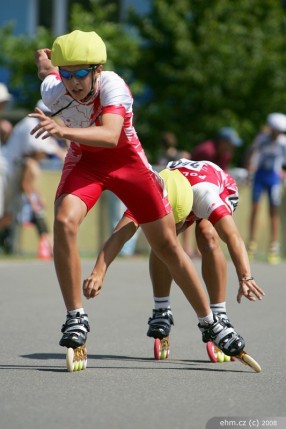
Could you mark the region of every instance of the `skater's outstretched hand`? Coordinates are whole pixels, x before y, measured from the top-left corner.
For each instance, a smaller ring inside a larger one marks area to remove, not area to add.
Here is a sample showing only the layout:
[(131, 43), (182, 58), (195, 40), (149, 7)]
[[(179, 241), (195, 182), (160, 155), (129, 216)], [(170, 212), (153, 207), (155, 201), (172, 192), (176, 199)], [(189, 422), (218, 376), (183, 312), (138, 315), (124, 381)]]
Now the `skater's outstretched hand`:
[(42, 112), (42, 110), (36, 107), (35, 112), (28, 115), (30, 117), (37, 118), (39, 121), (38, 125), (37, 125), (31, 130), (30, 134), (35, 135), (35, 139), (41, 137), (43, 140), (51, 136), (62, 139), (64, 136), (63, 130), (69, 128), (59, 124), (51, 117)]
[(252, 301), (256, 301), (258, 298), (260, 301), (265, 294), (263, 290), (257, 285), (253, 277), (249, 276), (240, 280), (239, 284), (239, 288), (237, 296), (237, 302), (240, 303), (243, 296), (249, 300)]
[(83, 294), (88, 299), (96, 297), (100, 293), (107, 270), (109, 266), (121, 250), (126, 241), (130, 239), (137, 230), (138, 226), (135, 222), (128, 217), (123, 215), (111, 235), (104, 244), (98, 255), (95, 265), (90, 276), (85, 279), (83, 283)]
[(83, 284), (83, 293), (84, 295), (87, 299), (94, 298), (99, 294), (103, 285), (104, 276), (103, 276), (97, 272), (92, 272), (91, 275), (84, 279)]

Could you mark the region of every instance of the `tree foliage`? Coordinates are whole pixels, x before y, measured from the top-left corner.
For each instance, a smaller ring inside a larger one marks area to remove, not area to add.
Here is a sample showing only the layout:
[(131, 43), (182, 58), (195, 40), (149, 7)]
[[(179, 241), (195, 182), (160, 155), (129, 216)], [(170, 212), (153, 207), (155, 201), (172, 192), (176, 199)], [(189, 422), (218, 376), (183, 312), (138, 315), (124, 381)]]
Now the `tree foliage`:
[[(69, 26), (69, 30), (80, 29), (84, 31), (90, 31), (95, 30), (100, 34), (106, 43), (108, 51), (108, 62), (105, 68), (108, 69), (116, 70), (132, 84), (132, 89), (135, 94), (141, 89), (133, 77), (133, 71), (134, 65), (139, 56), (139, 46), (138, 42), (122, 23), (118, 23), (118, 9), (115, 3), (108, 3), (103, 0), (89, 0), (89, 9), (85, 9), (81, 3), (74, 3), (71, 10)], [(54, 38), (49, 30), (39, 27), (37, 33), (32, 40), (27, 35), (13, 36), (13, 24), (9, 24), (0, 29), (1, 50), (0, 59), (0, 66), (7, 68), (10, 73), (10, 79), (9, 86), (17, 95), (18, 105), (25, 107), (30, 110), (34, 108), (35, 102), (39, 99), (40, 93), (40, 82), (37, 76), (37, 70), (35, 65), (34, 56), (36, 50), (42, 48), (51, 47)]]
[(143, 18), (133, 12), (130, 19), (141, 37), (141, 56), (135, 68), (135, 75), (148, 86), (148, 94), (138, 113), (144, 123), (139, 120), (139, 129), (143, 133), (145, 143), (150, 147), (154, 146), (160, 132), (167, 129), (174, 131), (178, 136), (182, 146), (189, 149), (203, 139), (212, 136), (220, 127), (228, 125), (237, 129), (247, 143), (251, 140), (258, 129), (264, 122), (268, 113), (275, 111), (285, 111), (286, 91), (284, 73), (286, 63), (285, 38), (286, 34), (285, 13), (280, 3), (269, 0), (237, 0), (233, 2), (222, 0), (207, 2), (199, 0), (177, 0), (173, 3), (166, 0), (154, 0), (149, 14)]
[[(107, 43), (108, 62), (104, 68), (117, 71), (130, 84), (135, 100), (135, 113), (136, 127), (144, 145), (154, 162), (161, 132), (167, 130), (175, 132), (182, 147), (189, 150), (204, 138), (210, 137), (222, 126), (231, 126), (237, 129), (247, 145), (264, 122), (268, 113), (276, 111), (285, 112), (286, 93), (284, 72), (286, 64), (285, 42), (286, 38), (285, 11), (281, 2), (272, 0), (216, 0), (209, 2), (198, 0), (152, 0), (149, 13), (143, 16), (131, 11), (126, 23), (119, 23), (117, 2), (102, 0), (91, 0), (83, 2), (74, 0), (68, 29), (96, 30)], [(11, 73), (11, 87), (18, 90), (21, 96), (20, 102), (31, 109), (39, 95), (39, 83), (34, 62), (35, 49), (52, 45), (53, 36), (46, 30), (40, 27), (34, 40), (24, 36), (13, 36), (12, 26), (0, 29), (1, 48), (0, 64), (8, 67)]]
[(36, 37), (32, 40), (25, 35), (17, 36), (13, 35), (13, 25), (10, 24), (0, 29), (1, 50), (0, 59), (0, 65), (9, 70), (10, 76), (9, 89), (12, 88), (17, 97), (19, 106), (24, 107), (30, 110), (34, 108), (36, 102), (40, 96), (40, 82), (37, 76), (37, 71), (34, 59), (35, 51), (42, 47), (50, 46), (52, 38), (49, 32), (44, 28), (39, 28)]
[(72, 9), (70, 21), (71, 31), (75, 29), (79, 29), (83, 31), (96, 31), (103, 39), (107, 48), (107, 63), (104, 67), (105, 70), (112, 70), (118, 72), (131, 86), (133, 94), (138, 94), (142, 89), (133, 72), (134, 68), (140, 57), (140, 47), (139, 42), (130, 29), (123, 23), (118, 21), (118, 17), (119, 13), (117, 4), (103, 0), (90, 0), (90, 10), (86, 10), (80, 3), (75, 3)]

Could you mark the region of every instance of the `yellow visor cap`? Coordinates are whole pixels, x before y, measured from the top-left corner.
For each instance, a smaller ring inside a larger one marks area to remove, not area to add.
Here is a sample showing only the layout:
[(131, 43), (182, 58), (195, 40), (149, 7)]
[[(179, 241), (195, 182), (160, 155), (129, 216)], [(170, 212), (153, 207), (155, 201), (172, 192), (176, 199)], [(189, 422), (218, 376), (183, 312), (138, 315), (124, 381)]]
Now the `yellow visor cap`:
[(104, 42), (98, 34), (94, 32), (85, 32), (78, 30), (76, 30), (70, 33), (60, 36), (56, 38), (53, 44), (51, 52), (51, 61), (54, 66), (88, 65), (92, 64), (96, 65), (105, 63), (107, 59), (106, 47)]
[(193, 191), (191, 186), (189, 182), (183, 174), (178, 170), (173, 170), (163, 169), (159, 174), (162, 178), (164, 182), (166, 189), (168, 193), (168, 199), (171, 205), (176, 224), (182, 221), (190, 214), (193, 204)]

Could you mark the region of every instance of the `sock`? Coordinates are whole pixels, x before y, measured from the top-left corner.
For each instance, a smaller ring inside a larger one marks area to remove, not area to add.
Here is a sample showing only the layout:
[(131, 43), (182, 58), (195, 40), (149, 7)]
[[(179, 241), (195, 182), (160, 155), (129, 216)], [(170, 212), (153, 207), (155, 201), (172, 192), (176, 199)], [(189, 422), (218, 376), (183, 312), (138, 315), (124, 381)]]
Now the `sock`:
[(156, 310), (164, 308), (171, 308), (170, 305), (170, 301), (169, 296), (165, 297), (154, 297), (154, 302), (155, 308)]
[(222, 303), (211, 304), (210, 307), (214, 315), (215, 314), (220, 314), (222, 319), (227, 317), (226, 314), (226, 302), (220, 302)]
[(79, 309), (70, 310), (68, 311), (68, 315), (72, 316), (72, 317), (76, 316), (77, 313), (80, 313), (80, 315), (85, 314), (84, 309), (85, 308), (77, 308)]
[(198, 317), (199, 323), (201, 326), (205, 326), (213, 323), (214, 321), (213, 317), (213, 313), (211, 312), (210, 314), (204, 317)]

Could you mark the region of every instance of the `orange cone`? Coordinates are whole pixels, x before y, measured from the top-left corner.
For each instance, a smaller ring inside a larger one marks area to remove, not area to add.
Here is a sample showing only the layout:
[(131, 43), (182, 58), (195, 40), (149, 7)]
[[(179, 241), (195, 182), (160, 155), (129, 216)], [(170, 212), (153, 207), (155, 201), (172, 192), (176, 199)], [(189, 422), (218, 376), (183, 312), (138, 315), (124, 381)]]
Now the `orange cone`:
[(47, 260), (51, 260), (52, 258), (51, 256), (49, 244), (47, 238), (43, 236), (43, 237), (40, 238), (38, 247), (37, 256), (40, 259)]

